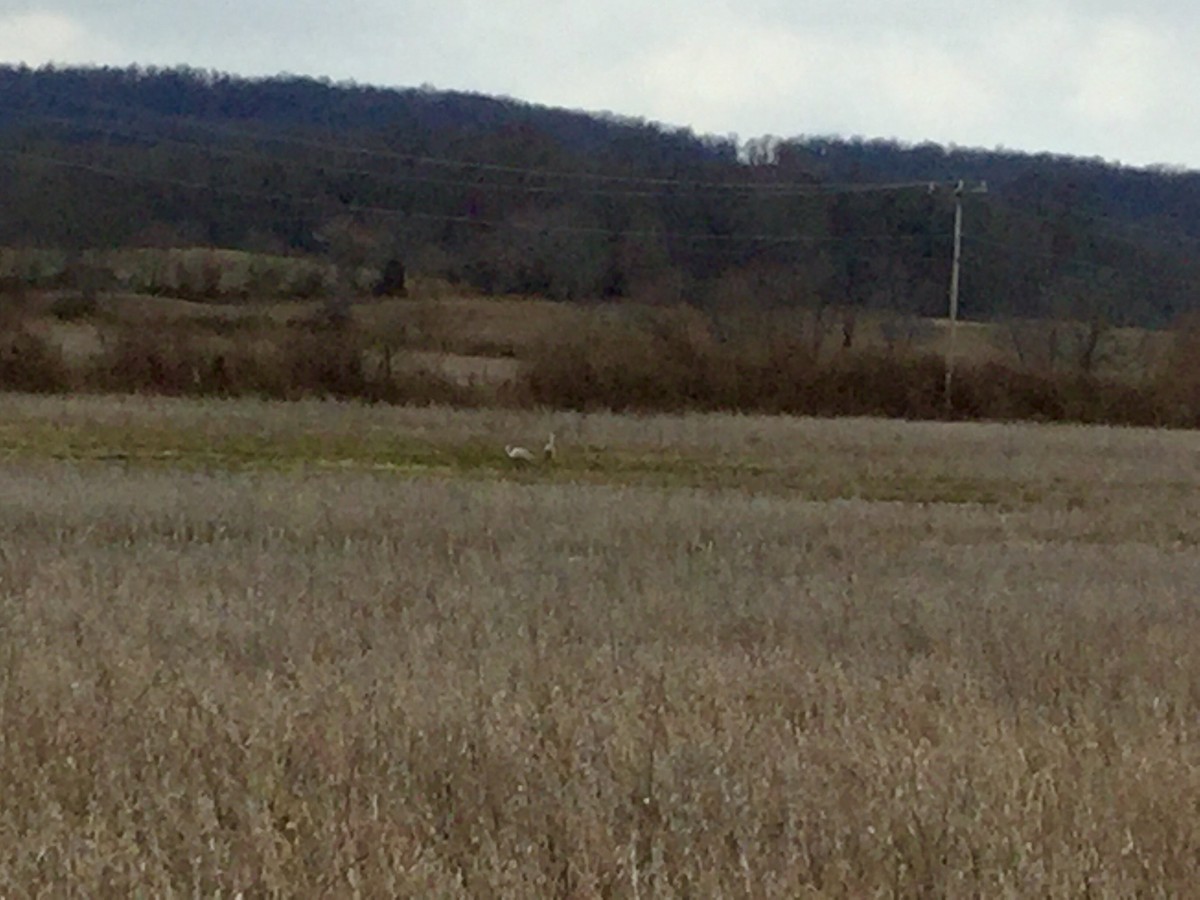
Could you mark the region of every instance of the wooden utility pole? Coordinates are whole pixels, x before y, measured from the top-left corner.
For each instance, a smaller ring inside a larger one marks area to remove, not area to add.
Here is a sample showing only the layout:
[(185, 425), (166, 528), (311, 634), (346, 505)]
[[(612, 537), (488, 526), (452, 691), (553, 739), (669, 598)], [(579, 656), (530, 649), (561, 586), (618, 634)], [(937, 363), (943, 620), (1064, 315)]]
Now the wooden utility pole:
[[(956, 354), (957, 329), (962, 248), (963, 198), (966, 183), (960, 179), (954, 188), (955, 204), (953, 244), (953, 254), (949, 294), (949, 328), (946, 352), (944, 392), (946, 406), (948, 411), (953, 409), (952, 389)], [(985, 193), (987, 189), (985, 182), (972, 189), (971, 193)]]

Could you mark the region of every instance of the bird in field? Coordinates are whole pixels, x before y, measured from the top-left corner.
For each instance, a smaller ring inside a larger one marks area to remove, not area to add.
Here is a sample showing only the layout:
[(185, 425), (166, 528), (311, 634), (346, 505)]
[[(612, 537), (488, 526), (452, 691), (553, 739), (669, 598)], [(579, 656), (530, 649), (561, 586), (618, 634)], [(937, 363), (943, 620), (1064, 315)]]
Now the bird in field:
[(556, 452), (555, 436), (554, 432), (550, 432), (548, 440), (543, 449), (543, 459), (546, 463), (550, 463), (555, 460), (557, 451)]
[(505, 453), (508, 458), (518, 465), (523, 466), (534, 463), (536, 459), (533, 453), (526, 448), (518, 446), (505, 445)]

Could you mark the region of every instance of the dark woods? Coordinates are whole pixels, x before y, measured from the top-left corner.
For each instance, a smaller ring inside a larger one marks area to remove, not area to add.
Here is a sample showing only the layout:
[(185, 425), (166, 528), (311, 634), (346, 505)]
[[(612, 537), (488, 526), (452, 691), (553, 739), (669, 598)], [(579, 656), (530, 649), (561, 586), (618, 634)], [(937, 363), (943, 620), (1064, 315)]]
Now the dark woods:
[[(331, 257), (351, 266), (403, 259), (412, 272), (455, 279), (485, 291), (536, 294), (558, 299), (627, 298), (666, 304), (876, 308), (929, 317), (944, 313), (953, 204), (945, 185), (960, 177), (988, 181), (991, 193), (968, 202), (963, 299), (969, 317), (1040, 316), (1159, 326), (1194, 308), (1200, 279), (1200, 176), (1112, 167), (1099, 161), (858, 141), (712, 138), (632, 119), (543, 108), (508, 100), (424, 89), (393, 91), (286, 77), (252, 82), (188, 69), (0, 69), (0, 244), (49, 247), (212, 246)], [(940, 187), (854, 193), (843, 185), (927, 182)]]

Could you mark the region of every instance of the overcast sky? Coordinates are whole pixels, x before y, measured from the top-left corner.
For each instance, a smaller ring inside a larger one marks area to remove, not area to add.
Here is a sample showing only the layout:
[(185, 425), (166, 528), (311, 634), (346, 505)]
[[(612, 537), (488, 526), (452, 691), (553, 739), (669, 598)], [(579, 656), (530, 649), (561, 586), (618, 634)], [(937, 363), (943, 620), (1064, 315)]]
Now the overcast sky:
[(1200, 165), (1200, 4), (1193, 0), (959, 0), (538, 0), (88, 0), (0, 0), (0, 60), (29, 63), (181, 64), (245, 75), (299, 73), (387, 86), (434, 85), (586, 110), (605, 110), (744, 139), (762, 134), (863, 136), (1074, 154), (1133, 164)]

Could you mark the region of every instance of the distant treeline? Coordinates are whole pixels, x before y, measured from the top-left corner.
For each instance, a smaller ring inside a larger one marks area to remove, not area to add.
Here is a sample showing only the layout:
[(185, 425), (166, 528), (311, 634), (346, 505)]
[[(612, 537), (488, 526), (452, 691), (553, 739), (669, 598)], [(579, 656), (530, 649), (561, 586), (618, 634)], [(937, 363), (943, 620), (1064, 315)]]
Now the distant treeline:
[(387, 90), (290, 77), (251, 81), (187, 69), (6, 69), (0, 78), (0, 245), (81, 249), (141, 246), (207, 246), (323, 257), (352, 272), (400, 259), (410, 272), (451, 278), (490, 292), (519, 292), (573, 300), (626, 297), (665, 305), (874, 308), (921, 316), (942, 314), (949, 274), (954, 181), (988, 182), (988, 193), (967, 195), (962, 307), (970, 317), (1053, 316), (1114, 324), (1164, 325), (1200, 306), (1200, 174), (1119, 168), (1094, 160), (829, 139), (711, 138), (634, 119), (543, 108), (511, 100), (423, 89)]

